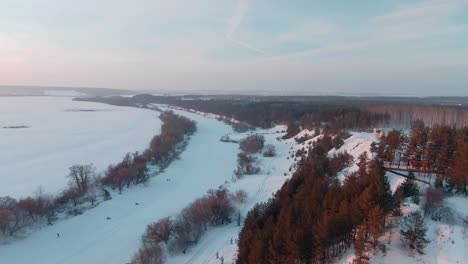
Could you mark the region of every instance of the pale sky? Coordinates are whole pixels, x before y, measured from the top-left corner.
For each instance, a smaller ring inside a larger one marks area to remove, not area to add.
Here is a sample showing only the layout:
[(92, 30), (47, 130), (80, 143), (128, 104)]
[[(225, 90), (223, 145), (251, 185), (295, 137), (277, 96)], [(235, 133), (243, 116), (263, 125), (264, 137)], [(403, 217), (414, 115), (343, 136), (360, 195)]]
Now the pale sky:
[(316, 1), (308, 0), (44, 0), (0, 0), (0, 85), (70, 86), (136, 89), (172, 90), (300, 91), (318, 94), (446, 95), (468, 95), (468, 0)]

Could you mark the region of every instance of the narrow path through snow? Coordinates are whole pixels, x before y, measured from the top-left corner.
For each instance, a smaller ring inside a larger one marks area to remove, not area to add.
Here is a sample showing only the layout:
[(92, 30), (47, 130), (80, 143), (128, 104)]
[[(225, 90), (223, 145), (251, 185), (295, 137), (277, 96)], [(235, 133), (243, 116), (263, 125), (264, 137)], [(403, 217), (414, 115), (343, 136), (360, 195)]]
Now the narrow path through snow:
[[(230, 127), (216, 120), (185, 112), (176, 111), (196, 121), (198, 130), (192, 137), (186, 151), (182, 153), (181, 159), (175, 162), (163, 173), (156, 177), (152, 178), (148, 186), (137, 186), (125, 191), (122, 195), (114, 194), (112, 200), (105, 202), (81, 215), (62, 221), (38, 231), (23, 240), (16, 241), (8, 245), (0, 246), (1, 263), (30, 264), (28, 263), (45, 264), (64, 263), (68, 264), (95, 263), (127, 263), (139, 246), (140, 238), (148, 224), (164, 216), (176, 215), (184, 207), (196, 198), (205, 194), (208, 189), (216, 188), (231, 178), (232, 172), (235, 167), (238, 148), (237, 144), (227, 144), (219, 141), (220, 136), (233, 131)], [(109, 215), (112, 219), (106, 220)], [(60, 238), (56, 237), (59, 232)], [(165, 180), (171, 178), (170, 182)]]

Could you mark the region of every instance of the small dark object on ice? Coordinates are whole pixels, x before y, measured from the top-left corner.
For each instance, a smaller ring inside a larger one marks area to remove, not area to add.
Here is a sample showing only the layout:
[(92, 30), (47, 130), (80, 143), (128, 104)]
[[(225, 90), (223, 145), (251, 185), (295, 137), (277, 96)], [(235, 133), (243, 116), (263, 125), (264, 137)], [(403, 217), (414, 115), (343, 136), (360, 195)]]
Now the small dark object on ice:
[(61, 237), (60, 236), (59, 232), (58, 234), (57, 232), (57, 238)]
[(138, 206), (140, 204), (137, 202), (134, 204)]
[(113, 219), (110, 217), (105, 218), (108, 220), (109, 220)]

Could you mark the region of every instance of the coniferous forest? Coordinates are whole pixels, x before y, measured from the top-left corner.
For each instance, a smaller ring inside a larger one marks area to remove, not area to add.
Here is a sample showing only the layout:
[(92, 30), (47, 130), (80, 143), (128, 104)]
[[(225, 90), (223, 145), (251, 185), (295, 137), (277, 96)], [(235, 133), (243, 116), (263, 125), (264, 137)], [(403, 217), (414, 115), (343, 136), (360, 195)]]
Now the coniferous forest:
[(300, 167), (292, 177), (267, 203), (259, 204), (249, 212), (240, 235), (238, 263), (308, 263), (325, 262), (335, 257), (361, 239), (377, 239), (384, 230), (385, 222), (385, 215), (391, 211), (395, 206), (384, 171), (382, 163), (377, 159), (371, 159), (364, 155), (360, 158), (358, 172), (351, 174), (341, 186), (333, 172), (330, 160), (326, 155), (331, 148), (324, 143), (328, 140), (324, 139), (314, 144), (309, 154)]
[[(401, 215), (399, 210), (402, 200), (407, 197), (419, 197), (419, 191), (411, 171), (409, 178), (392, 194), (385, 172), (386, 168), (404, 167), (417, 172), (424, 178), (435, 177), (435, 186), (426, 193), (425, 215), (429, 215), (432, 209), (431, 218), (440, 221), (441, 215), (437, 208), (444, 195), (452, 193), (467, 196), (468, 177), (466, 173), (468, 130), (445, 126), (428, 127), (421, 121), (413, 122), (411, 134), (407, 137), (395, 129), (382, 137), (379, 144), (372, 144), (371, 153), (365, 153), (359, 157), (358, 170), (348, 175), (342, 184), (337, 179), (336, 174), (342, 166), (327, 155), (331, 147), (331, 138), (328, 134), (311, 146), (307, 156), (293, 175), (277, 193), (266, 203), (258, 204), (249, 213), (239, 237), (239, 253), (237, 263), (327, 263), (332, 261), (348, 248), (353, 247), (356, 263), (368, 263), (369, 259), (368, 252), (379, 247), (379, 237), (388, 229), (387, 219)], [(413, 221), (424, 226), (424, 219), (415, 213), (403, 218), (404, 223)], [(422, 236), (413, 238), (411, 247), (416, 247), (417, 240), (421, 241), (417, 248), (418, 252), (422, 254), (423, 244), (428, 242)], [(413, 216), (415, 220), (407, 220)], [(402, 236), (408, 233), (402, 231)]]

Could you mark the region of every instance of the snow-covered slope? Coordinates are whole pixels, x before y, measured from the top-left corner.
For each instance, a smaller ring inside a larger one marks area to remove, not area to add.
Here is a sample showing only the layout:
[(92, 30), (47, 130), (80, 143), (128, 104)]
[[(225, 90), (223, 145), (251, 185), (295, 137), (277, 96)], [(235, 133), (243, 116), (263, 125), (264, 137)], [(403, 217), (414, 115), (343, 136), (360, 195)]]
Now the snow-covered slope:
[(120, 107), (94, 103), (74, 101), (70, 98), (48, 97), (0, 97), (0, 164), (0, 196), (22, 197), (32, 194), (41, 185), (47, 192), (56, 193), (66, 186), (68, 169), (73, 164), (93, 163), (100, 170), (105, 169), (108, 164), (120, 161), (125, 154), (130, 151), (144, 150), (148, 145), (152, 137), (159, 133), (161, 124), (157, 112), (143, 109)]
[(338, 149), (332, 149), (329, 153), (329, 157), (339, 153), (347, 152), (349, 154), (353, 157), (353, 161), (352, 165), (338, 173), (338, 177), (342, 182), (348, 174), (352, 172), (357, 171), (358, 167), (357, 164), (358, 158), (362, 153), (367, 152), (368, 158), (371, 158), (371, 151), (370, 153), (371, 144), (376, 141), (374, 136), (372, 133), (360, 132), (351, 132), (351, 136), (345, 140), (343, 145)]

